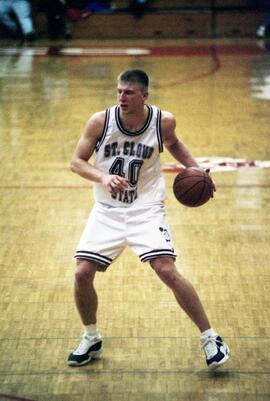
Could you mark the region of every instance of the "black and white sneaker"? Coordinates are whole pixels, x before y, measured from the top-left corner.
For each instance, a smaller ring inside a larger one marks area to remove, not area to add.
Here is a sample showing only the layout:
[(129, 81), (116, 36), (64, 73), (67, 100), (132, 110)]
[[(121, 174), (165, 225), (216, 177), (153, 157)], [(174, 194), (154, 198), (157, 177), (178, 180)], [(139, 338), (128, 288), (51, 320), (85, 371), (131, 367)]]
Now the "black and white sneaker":
[(88, 363), (93, 359), (99, 358), (102, 351), (102, 338), (98, 332), (95, 336), (91, 336), (88, 334), (84, 334), (80, 343), (77, 349), (70, 354), (68, 360), (68, 365), (73, 367), (80, 366), (84, 365)]
[(201, 344), (205, 354), (206, 358), (206, 362), (210, 370), (214, 370), (216, 369), (225, 363), (229, 358), (229, 349), (228, 345), (224, 342), (220, 336), (209, 336), (209, 337), (201, 339)]

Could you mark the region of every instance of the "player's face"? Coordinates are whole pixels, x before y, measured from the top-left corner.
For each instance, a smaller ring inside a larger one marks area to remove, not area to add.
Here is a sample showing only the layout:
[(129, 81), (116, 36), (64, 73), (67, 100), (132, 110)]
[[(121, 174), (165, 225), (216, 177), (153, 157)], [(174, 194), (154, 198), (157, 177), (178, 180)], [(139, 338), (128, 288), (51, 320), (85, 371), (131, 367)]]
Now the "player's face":
[(148, 96), (148, 92), (142, 89), (142, 85), (135, 83), (124, 82), (120, 81), (117, 87), (117, 92), (118, 102), (122, 113), (130, 113), (134, 112), (139, 109), (143, 108), (144, 103)]

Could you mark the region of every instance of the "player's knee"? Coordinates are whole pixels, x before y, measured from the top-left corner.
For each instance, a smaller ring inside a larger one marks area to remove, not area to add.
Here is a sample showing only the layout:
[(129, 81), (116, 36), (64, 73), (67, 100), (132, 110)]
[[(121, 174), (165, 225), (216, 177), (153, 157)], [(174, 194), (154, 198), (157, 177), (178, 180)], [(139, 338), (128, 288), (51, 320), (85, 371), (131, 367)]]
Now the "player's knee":
[(77, 261), (75, 275), (75, 283), (80, 287), (86, 285), (87, 285), (94, 280), (96, 270), (96, 266), (94, 263), (78, 259)]
[(151, 261), (151, 265), (154, 270), (161, 280), (170, 287), (172, 287), (174, 283), (175, 279), (175, 268), (173, 263), (169, 262), (168, 264), (166, 260), (159, 259), (155, 259), (157, 260)]

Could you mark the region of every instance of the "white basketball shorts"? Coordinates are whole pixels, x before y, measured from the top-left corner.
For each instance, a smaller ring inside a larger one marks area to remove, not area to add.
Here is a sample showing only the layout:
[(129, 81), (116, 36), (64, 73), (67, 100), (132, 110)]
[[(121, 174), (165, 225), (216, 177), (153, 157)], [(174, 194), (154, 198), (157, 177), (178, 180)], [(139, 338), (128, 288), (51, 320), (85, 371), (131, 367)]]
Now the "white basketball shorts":
[(126, 246), (130, 246), (139, 257), (142, 263), (158, 257), (167, 256), (176, 258), (174, 251), (169, 228), (165, 216), (164, 205), (161, 203), (149, 206), (141, 206), (133, 205), (129, 207), (114, 207), (100, 203), (96, 203), (90, 213), (87, 223), (76, 250), (75, 258), (94, 261), (98, 263), (98, 270), (105, 271), (110, 264), (119, 256)]

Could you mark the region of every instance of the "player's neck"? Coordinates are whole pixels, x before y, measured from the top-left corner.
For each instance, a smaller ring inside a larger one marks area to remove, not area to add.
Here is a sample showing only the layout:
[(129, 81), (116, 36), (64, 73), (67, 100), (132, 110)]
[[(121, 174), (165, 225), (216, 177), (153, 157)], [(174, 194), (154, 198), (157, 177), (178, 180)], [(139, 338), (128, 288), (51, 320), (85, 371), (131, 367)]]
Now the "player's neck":
[(149, 109), (144, 105), (144, 107), (133, 112), (127, 113), (121, 113), (121, 110), (120, 112), (120, 116), (121, 122), (124, 128), (131, 132), (135, 132), (141, 129), (145, 124), (148, 117)]

